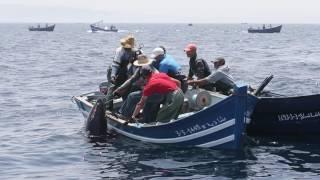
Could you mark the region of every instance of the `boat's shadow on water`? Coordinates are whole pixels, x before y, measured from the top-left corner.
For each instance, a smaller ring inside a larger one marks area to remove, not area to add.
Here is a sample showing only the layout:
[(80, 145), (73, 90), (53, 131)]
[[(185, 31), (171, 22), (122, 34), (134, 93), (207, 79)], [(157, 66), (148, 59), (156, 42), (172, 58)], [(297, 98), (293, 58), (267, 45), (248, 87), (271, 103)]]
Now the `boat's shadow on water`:
[[(177, 179), (236, 178), (281, 177), (281, 172), (298, 176), (307, 171), (312, 174), (319, 174), (320, 169), (317, 165), (320, 161), (320, 156), (319, 145), (315, 144), (317, 137), (309, 137), (309, 141), (301, 137), (294, 138), (282, 137), (271, 138), (261, 137), (250, 138), (247, 142), (242, 150), (233, 151), (231, 150), (217, 150), (201, 148), (182, 147), (163, 145), (158, 145), (136, 141), (120, 135), (109, 134), (105, 137), (87, 139), (89, 143), (88, 151), (85, 155), (85, 160), (94, 166), (103, 178), (126, 179), (145, 179), (162, 178)], [(278, 166), (278, 171), (272, 171), (270, 170)]]
[(218, 150), (190, 147), (181, 147), (165, 145), (158, 145), (136, 141), (120, 135), (109, 135), (107, 137), (93, 138), (89, 138), (89, 143), (92, 144), (91, 148), (85, 156), (85, 160), (89, 162), (100, 162), (99, 168), (103, 177), (119, 179), (133, 179), (167, 178), (178, 178), (187, 179), (221, 177), (236, 178), (247, 178), (246, 163), (247, 159), (255, 159), (248, 148), (236, 151), (230, 150)]
[[(320, 151), (319, 136), (299, 136), (295, 137), (283, 136), (279, 136), (275, 137), (259, 137), (253, 138), (256, 143), (255, 145), (250, 145), (250, 148), (253, 155), (257, 160), (252, 164), (256, 169), (260, 169), (262, 166), (258, 164), (266, 164), (263, 168), (264, 171), (268, 171), (267, 164), (271, 170), (276, 166), (279, 172), (269, 173), (270, 176), (275, 175), (282, 171), (282, 174), (293, 175), (296, 177), (301, 176), (305, 176), (306, 171), (311, 176), (319, 177), (320, 167), (319, 165), (320, 161)], [(255, 174), (259, 174), (258, 172)], [(272, 166), (269, 165), (272, 164)]]
[(261, 146), (270, 145), (291, 145), (301, 147), (308, 145), (314, 147), (320, 148), (319, 142), (320, 140), (320, 136), (318, 135), (313, 135), (315, 136), (310, 135), (306, 136), (298, 135), (294, 136), (290, 135), (286, 136), (282, 135), (283, 136), (276, 135), (278, 136), (269, 136), (253, 137), (249, 137), (250, 140), (249, 141), (251, 145)]

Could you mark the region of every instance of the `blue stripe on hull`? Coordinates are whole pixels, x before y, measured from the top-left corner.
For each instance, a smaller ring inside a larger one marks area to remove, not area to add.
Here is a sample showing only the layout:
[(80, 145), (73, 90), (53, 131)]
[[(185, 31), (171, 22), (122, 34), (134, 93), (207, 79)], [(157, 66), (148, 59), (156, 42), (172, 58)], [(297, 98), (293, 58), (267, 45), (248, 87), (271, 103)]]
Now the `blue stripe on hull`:
[(174, 138), (178, 136), (184, 136), (189, 134), (193, 134), (195, 132), (206, 130), (226, 122), (231, 119), (235, 119), (234, 114), (230, 112), (227, 108), (222, 107), (228, 106), (232, 106), (234, 102), (234, 98), (233, 100), (228, 100), (223, 102), (219, 105), (210, 107), (194, 114), (181, 120), (175, 121), (171, 123), (161, 124), (163, 125), (151, 126), (147, 127), (137, 128), (130, 126), (124, 126), (116, 121), (109, 120), (109, 123), (118, 128), (122, 130), (139, 136), (157, 138)]
[[(114, 129), (119, 133), (134, 139), (146, 142), (162, 144), (175, 144), (179, 146), (190, 146), (211, 147), (218, 146), (218, 145), (226, 143), (231, 142), (232, 146), (229, 146), (229, 149), (234, 149), (238, 145), (233, 141), (238, 141), (240, 137), (236, 134), (234, 134), (235, 130), (235, 121), (234, 119), (226, 122), (220, 125), (221, 127), (217, 126), (210, 129), (209, 129), (185, 136), (169, 138), (154, 138), (146, 136), (139, 136), (135, 134), (130, 133), (127, 131), (122, 130), (116, 127), (112, 127), (112, 129)], [(143, 127), (142, 130), (143, 132)]]

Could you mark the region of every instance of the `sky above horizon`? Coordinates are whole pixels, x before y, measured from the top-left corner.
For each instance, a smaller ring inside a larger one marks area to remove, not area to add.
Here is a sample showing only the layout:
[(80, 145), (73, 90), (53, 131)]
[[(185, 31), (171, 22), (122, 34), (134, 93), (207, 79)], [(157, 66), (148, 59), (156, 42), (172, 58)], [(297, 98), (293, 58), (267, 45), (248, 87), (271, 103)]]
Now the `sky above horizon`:
[(90, 22), (101, 20), (112, 23), (298, 23), (309, 23), (320, 24), (320, 18), (320, 0), (269, 0), (265, 1), (257, 0), (198, 0), (194, 1), (188, 0), (163, 0), (159, 1), (149, 0), (117, 0), (113, 1), (107, 0), (0, 0), (0, 22), (5, 23), (57, 22), (67, 23)]

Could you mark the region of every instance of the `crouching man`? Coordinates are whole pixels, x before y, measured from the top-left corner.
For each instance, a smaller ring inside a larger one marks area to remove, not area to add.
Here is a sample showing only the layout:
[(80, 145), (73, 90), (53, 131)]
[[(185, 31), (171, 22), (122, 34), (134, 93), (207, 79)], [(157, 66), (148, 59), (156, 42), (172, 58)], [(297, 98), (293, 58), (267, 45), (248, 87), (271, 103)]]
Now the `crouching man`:
[[(180, 88), (181, 85), (179, 81), (170, 77), (164, 73), (153, 73), (151, 68), (148, 66), (143, 66), (140, 71), (142, 77), (145, 79), (146, 83), (143, 90), (141, 99), (137, 104), (133, 113), (132, 119), (137, 119), (137, 115), (138, 115), (141, 109), (143, 109), (143, 122), (148, 123), (156, 121), (161, 122), (168, 122), (172, 119), (176, 119), (178, 116), (184, 100), (184, 95)], [(162, 108), (160, 110), (160, 104), (163, 104)]]

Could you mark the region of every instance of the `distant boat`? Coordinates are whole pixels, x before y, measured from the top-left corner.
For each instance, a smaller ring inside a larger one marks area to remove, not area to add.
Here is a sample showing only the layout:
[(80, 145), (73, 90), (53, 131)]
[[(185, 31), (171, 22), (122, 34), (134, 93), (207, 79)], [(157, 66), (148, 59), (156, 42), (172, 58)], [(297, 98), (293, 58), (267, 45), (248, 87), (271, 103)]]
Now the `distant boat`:
[(282, 25), (274, 27), (270, 27), (272, 26), (270, 24), (269, 28), (265, 27), (265, 26), (264, 24), (262, 28), (255, 29), (250, 27), (248, 30), (248, 33), (280, 33), (282, 26)]
[(193, 24), (191, 23), (189, 23), (188, 26), (193, 26)]
[(94, 32), (100, 31), (109, 32), (118, 32), (118, 28), (117, 30), (116, 26), (112, 25), (111, 24), (110, 28), (106, 26), (103, 26), (103, 21), (99, 21), (99, 22), (94, 23), (90, 25), (91, 31)]
[(56, 24), (50, 25), (46, 24), (45, 27), (41, 27), (39, 23), (36, 27), (32, 26), (31, 26), (28, 28), (30, 32), (31, 31), (54, 31), (55, 25)]

